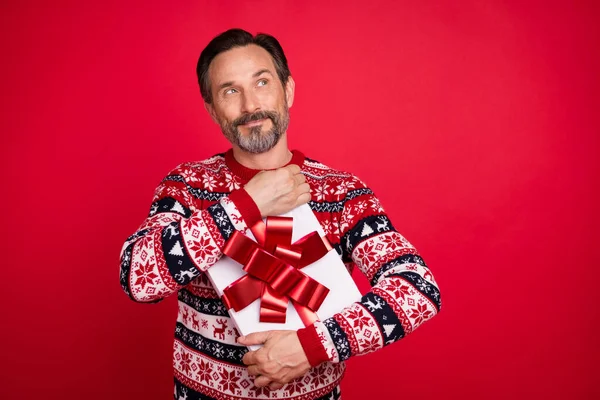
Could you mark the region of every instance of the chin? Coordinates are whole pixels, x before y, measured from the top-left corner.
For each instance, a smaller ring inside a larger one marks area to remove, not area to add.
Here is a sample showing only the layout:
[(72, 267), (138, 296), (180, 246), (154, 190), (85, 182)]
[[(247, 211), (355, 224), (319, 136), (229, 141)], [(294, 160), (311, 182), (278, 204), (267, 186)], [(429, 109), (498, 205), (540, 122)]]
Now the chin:
[(243, 136), (251, 136), (251, 135), (255, 136), (257, 135), (264, 136), (269, 133), (270, 129), (271, 128), (266, 128), (264, 124), (260, 126), (250, 127), (249, 128), (245, 127), (242, 130), (238, 129), (239, 133)]

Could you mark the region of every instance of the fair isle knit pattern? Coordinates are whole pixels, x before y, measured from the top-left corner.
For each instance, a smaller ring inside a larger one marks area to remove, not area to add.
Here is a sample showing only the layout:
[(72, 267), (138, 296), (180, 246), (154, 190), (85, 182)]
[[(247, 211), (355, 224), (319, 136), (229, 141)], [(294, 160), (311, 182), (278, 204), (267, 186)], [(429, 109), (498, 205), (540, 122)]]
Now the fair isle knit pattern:
[(371, 281), (372, 289), (358, 301), (332, 317), (299, 331), (299, 337), (313, 367), (306, 375), (291, 382), (278, 391), (256, 387), (241, 360), (247, 349), (235, 343), (238, 334), (223, 303), (211, 285), (204, 272), (220, 259), (224, 246), (234, 230), (247, 232), (251, 212), (243, 186), (256, 172), (236, 162), (231, 150), (200, 162), (184, 163), (173, 170), (157, 188), (148, 217), (134, 234), (127, 239), (122, 249), (120, 279), (123, 290), (136, 302), (156, 302), (177, 292), (179, 309), (175, 331), (173, 362), (175, 381), (174, 398), (190, 400), (289, 399), (339, 399), (339, 384), (345, 369), (344, 361), (353, 356), (369, 353), (401, 339), (440, 311), (441, 304), (440, 293), (432, 274), (414, 247), (395, 229), (375, 195), (361, 180), (349, 173), (334, 170), (294, 150), (291, 163), (299, 164), (311, 189), (312, 200), (309, 204), (323, 228), (329, 240), (351, 272), (355, 266)]

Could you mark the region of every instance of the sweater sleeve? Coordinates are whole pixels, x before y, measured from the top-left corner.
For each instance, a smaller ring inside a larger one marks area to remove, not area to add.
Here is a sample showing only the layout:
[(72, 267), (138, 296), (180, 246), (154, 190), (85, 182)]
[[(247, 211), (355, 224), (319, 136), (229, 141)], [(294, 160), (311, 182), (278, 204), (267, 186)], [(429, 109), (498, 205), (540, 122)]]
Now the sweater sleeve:
[[(324, 361), (341, 362), (352, 356), (367, 354), (401, 339), (438, 313), (441, 307), (440, 292), (432, 274), (417, 251), (394, 227), (372, 191), (363, 184), (358, 178), (354, 178), (350, 185), (355, 188), (352, 198), (347, 197), (340, 218), (341, 243), (344, 261), (353, 262), (370, 281), (372, 289), (362, 297), (361, 301), (352, 304), (330, 318), (302, 329), (297, 333), (311, 363), (314, 367)], [(318, 340), (322, 346), (314, 346)]]
[(123, 290), (135, 302), (157, 302), (183, 287), (219, 260), (226, 241), (235, 230), (244, 231), (251, 222), (247, 220), (261, 218), (257, 208), (250, 196), (242, 189), (234, 190), (230, 195), (212, 193), (218, 201), (206, 209), (197, 209), (194, 205), (194, 195), (198, 190), (191, 187), (185, 180), (185, 168), (180, 166), (171, 172), (156, 189), (149, 215), (134, 234), (127, 239), (122, 247), (120, 259), (120, 282)]

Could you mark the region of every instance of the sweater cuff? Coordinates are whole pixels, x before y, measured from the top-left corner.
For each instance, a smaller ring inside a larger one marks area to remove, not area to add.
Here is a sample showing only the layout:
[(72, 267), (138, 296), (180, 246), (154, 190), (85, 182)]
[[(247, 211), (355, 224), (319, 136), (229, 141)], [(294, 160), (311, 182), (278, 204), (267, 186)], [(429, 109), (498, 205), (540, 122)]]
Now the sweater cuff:
[(249, 228), (253, 227), (257, 222), (262, 221), (261, 213), (258, 207), (252, 198), (245, 189), (241, 188), (233, 191), (231, 193), (228, 197), (233, 202), (240, 213), (246, 224)]
[(315, 367), (324, 362), (329, 360), (329, 358), (314, 325), (310, 325), (306, 327), (298, 330), (297, 334), (304, 351), (311, 366)]

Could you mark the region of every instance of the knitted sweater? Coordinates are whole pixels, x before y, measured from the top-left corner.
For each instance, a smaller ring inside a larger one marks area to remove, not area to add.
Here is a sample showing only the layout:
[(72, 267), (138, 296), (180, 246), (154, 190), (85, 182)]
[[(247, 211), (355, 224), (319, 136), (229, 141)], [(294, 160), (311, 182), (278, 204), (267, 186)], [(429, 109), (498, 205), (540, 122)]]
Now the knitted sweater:
[(291, 162), (300, 166), (311, 189), (312, 199), (309, 204), (330, 241), (350, 271), (356, 266), (371, 281), (372, 289), (358, 302), (350, 305), (332, 317), (299, 330), (299, 338), (313, 368), (306, 375), (291, 382), (276, 392), (256, 387), (241, 360), (247, 349), (235, 343), (238, 334), (223, 303), (211, 285), (204, 272), (220, 259), (226, 241), (235, 229), (244, 232), (261, 217), (256, 205), (243, 187), (258, 171), (247, 168), (237, 162), (231, 150), (200, 162), (183, 163), (168, 174), (156, 190), (149, 215), (136, 232), (126, 240), (121, 252), (120, 280), (123, 289), (134, 301), (152, 303), (177, 292), (179, 309), (175, 331), (174, 350), (175, 398), (191, 399), (317, 399), (336, 391), (345, 369), (344, 360), (379, 349), (402, 338), (438, 312), (441, 306), (440, 293), (432, 275), (415, 248), (394, 228), (374, 194), (361, 180), (351, 174), (332, 169), (294, 150)]

